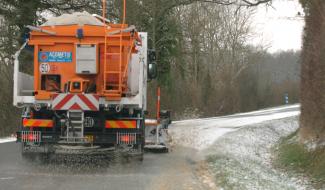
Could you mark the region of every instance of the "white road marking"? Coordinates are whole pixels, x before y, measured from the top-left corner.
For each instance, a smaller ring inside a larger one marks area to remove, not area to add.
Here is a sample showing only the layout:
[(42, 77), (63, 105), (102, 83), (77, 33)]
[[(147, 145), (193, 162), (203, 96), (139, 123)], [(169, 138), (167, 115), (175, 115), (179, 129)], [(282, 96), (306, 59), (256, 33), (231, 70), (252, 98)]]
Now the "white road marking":
[(0, 143), (16, 142), (14, 141), (16, 141), (16, 137), (7, 137), (5, 138), (0, 138)]
[(1, 177), (0, 180), (9, 180), (14, 179), (14, 177)]

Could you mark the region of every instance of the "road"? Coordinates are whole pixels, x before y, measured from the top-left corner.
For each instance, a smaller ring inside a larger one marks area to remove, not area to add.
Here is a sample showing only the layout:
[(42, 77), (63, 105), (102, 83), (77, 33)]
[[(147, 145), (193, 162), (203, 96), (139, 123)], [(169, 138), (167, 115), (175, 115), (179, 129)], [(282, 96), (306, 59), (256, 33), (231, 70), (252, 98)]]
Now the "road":
[[(57, 158), (45, 163), (38, 160), (33, 162), (22, 159), (19, 144), (12, 142), (0, 143), (0, 190), (39, 190), (43, 189), (52, 190), (65, 190), (70, 189), (87, 190), (91, 189), (95, 190), (100, 189), (125, 190), (129, 189), (136, 190), (162, 190), (169, 189), (174, 190), (189, 189), (198, 190), (211, 189), (215, 188), (212, 182), (213, 178), (209, 174), (205, 167), (204, 159), (200, 154), (201, 145), (194, 144), (194, 149), (189, 148), (192, 143), (182, 143), (181, 135), (188, 135), (194, 138), (193, 134), (188, 134), (179, 131), (188, 131), (185, 127), (194, 128), (203, 131), (207, 131), (212, 136), (217, 137), (251, 123), (291, 116), (299, 112), (299, 106), (290, 106), (281, 108), (265, 110), (255, 112), (239, 114), (225, 117), (210, 118), (197, 120), (191, 120), (175, 122), (171, 127), (171, 131), (178, 143), (173, 143), (172, 151), (168, 154), (146, 153), (143, 162), (135, 161), (128, 161), (114, 162), (104, 159), (95, 159), (84, 157), (71, 157)], [(196, 133), (198, 138), (206, 133), (200, 134)], [(205, 145), (211, 144), (211, 138)], [(225, 132), (224, 128), (232, 128)], [(211, 125), (211, 123), (222, 123), (218, 125), (217, 124)], [(212, 131), (210, 129), (221, 129)]]

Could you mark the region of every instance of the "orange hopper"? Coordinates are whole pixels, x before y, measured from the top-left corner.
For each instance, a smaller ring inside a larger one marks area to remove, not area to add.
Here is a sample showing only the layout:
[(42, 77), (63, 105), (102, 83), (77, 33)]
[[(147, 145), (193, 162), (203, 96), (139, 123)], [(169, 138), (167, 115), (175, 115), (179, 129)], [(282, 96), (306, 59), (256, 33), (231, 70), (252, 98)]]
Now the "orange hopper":
[[(54, 93), (62, 92), (66, 92), (67, 86), (72, 85), (75, 81), (79, 81), (83, 87), (73, 91), (73, 87), (69, 88), (71, 93), (83, 93), (91, 86), (96, 88), (91, 92), (110, 100), (118, 100), (126, 94), (128, 90), (127, 88), (128, 68), (132, 53), (136, 53), (135, 44), (140, 42), (138, 34), (133, 26), (129, 26), (126, 24), (107, 24), (87, 13), (76, 13), (69, 16), (63, 15), (50, 20), (32, 31), (30, 36), (29, 45), (34, 45), (34, 84), (35, 98), (38, 100), (49, 100)], [(56, 77), (59, 84), (53, 85), (50, 89), (45, 85), (51, 77)], [(88, 63), (85, 67), (92, 66), (93, 70), (90, 71), (78, 69), (81, 63)], [(93, 56), (88, 58), (86, 54), (91, 51), (95, 52)]]

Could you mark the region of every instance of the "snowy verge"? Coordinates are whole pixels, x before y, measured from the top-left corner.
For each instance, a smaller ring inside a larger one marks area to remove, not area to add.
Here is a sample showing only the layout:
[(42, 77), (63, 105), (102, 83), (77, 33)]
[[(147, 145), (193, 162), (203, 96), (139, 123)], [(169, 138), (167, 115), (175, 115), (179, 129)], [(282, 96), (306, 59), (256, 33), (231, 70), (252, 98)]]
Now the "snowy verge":
[(272, 165), (272, 148), (281, 138), (289, 135), (297, 130), (299, 125), (297, 116), (285, 119), (269, 121), (249, 126), (227, 134), (221, 137), (211, 146), (202, 153), (208, 157), (209, 165), (215, 176), (217, 186), (227, 189), (242, 190), (260, 189), (267, 190), (276, 190), (280, 189), (287, 190), (294, 189), (299, 190), (308, 189), (312, 189), (305, 184), (309, 184), (301, 178), (293, 177), (282, 171), (276, 170)]
[(0, 138), (0, 143), (14, 142), (16, 141), (16, 137), (7, 137), (3, 138)]
[(232, 115), (215, 117), (204, 118), (192, 119), (188, 119), (176, 121), (173, 121), (173, 123), (178, 124), (176, 123), (193, 122), (202, 121), (216, 119), (227, 117), (244, 116), (258, 114), (272, 114), (276, 113), (290, 109), (294, 109), (299, 110), (300, 108), (300, 104), (291, 104), (293, 105), (282, 106), (267, 108), (254, 111), (249, 112), (237, 113)]
[(226, 134), (254, 124), (272, 120), (296, 116), (300, 115), (300, 106), (298, 104), (294, 105), (280, 107), (244, 113), (237, 114), (223, 117), (219, 117), (202, 119), (187, 120), (175, 122), (169, 127), (169, 132), (173, 140), (172, 144), (175, 144), (200, 150), (207, 148), (213, 144), (216, 140)]

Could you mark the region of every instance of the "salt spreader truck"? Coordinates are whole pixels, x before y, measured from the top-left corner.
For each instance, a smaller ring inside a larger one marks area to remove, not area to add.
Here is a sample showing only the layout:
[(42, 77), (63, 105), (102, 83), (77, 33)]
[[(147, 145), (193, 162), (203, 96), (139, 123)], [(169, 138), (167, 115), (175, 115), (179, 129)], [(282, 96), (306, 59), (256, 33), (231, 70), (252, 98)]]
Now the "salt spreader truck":
[[(91, 15), (85, 11), (52, 18), (40, 26), (27, 26), (30, 30), (29, 37), (26, 42), (14, 56), (14, 105), (23, 108), (21, 119), (21, 124), (17, 133), (17, 141), (22, 143), (22, 154), (33, 152), (41, 152), (48, 153), (55, 152), (58, 147), (69, 146), (94, 148), (121, 149), (128, 152), (143, 155), (145, 142), (145, 120), (147, 81), (156, 76), (155, 52), (147, 50), (147, 32), (137, 32), (134, 26), (130, 26), (124, 23), (124, 18), (122, 24), (112, 24), (104, 17), (97, 15)], [(33, 76), (20, 72), (20, 65), (25, 63), (19, 63), (19, 55), (26, 46), (32, 48), (34, 63)]]

